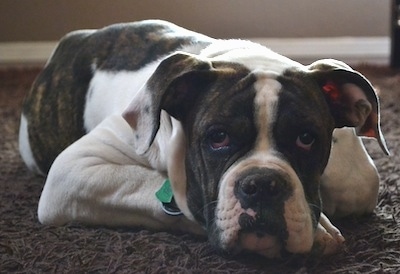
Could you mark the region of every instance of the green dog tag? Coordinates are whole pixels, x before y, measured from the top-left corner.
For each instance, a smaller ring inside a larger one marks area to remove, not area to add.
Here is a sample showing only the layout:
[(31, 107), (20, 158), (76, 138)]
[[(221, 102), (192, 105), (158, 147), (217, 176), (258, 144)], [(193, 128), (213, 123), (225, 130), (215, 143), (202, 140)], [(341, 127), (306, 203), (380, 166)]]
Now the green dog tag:
[(169, 203), (171, 202), (173, 198), (173, 194), (171, 186), (169, 179), (166, 179), (161, 187), (155, 194), (158, 200), (163, 203)]

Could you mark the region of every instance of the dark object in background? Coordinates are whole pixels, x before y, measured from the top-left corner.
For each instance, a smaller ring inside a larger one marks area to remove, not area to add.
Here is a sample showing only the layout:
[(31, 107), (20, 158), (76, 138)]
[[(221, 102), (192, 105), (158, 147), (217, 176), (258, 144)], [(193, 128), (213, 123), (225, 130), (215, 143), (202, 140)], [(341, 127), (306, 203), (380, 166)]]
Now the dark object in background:
[(392, 4), (391, 29), (391, 58), (390, 63), (391, 67), (396, 68), (400, 68), (400, 0), (392, 0)]

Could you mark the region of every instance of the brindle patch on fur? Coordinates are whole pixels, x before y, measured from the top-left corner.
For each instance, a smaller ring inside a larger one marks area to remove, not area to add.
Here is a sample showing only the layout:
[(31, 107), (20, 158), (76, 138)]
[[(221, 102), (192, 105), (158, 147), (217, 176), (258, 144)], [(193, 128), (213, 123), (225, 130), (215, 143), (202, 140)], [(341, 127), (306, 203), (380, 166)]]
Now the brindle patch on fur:
[[(185, 45), (189, 45), (193, 43), (201, 43), (197, 37), (177, 34), (176, 30), (172, 29), (169, 26), (152, 23), (141, 22), (137, 23), (118, 24), (99, 30), (88, 40), (85, 55), (92, 55), (92, 49), (96, 48), (97, 67), (102, 70), (113, 71), (128, 70), (135, 71), (167, 54), (176, 50)], [(204, 45), (208, 44), (206, 41)]]
[[(57, 60), (57, 62), (50, 61), (46, 67), (37, 78), (25, 99), (23, 106), (23, 112), (28, 121), (28, 129), (30, 145), (37, 164), (43, 172), (47, 172), (56, 156), (66, 147), (80, 137), (85, 133), (83, 125), (83, 111), (87, 87), (91, 77), (90, 65), (86, 66), (72, 62), (83, 41), (87, 35), (82, 33), (72, 39), (67, 39), (62, 41), (53, 56), (53, 60)], [(77, 75), (74, 71), (78, 70)]]

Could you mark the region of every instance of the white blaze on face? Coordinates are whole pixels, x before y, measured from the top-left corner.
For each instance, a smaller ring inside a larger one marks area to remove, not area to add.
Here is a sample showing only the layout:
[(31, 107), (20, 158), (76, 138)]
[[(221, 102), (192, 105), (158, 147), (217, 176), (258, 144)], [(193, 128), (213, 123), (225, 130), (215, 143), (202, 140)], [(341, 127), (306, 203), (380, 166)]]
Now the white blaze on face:
[(278, 99), (278, 94), (282, 88), (281, 84), (277, 81), (271, 78), (266, 74), (259, 74), (258, 79), (254, 86), (257, 92), (255, 99), (255, 107), (257, 114), (256, 120), (256, 125), (259, 131), (255, 150), (260, 151), (266, 152), (270, 150), (273, 144), (271, 144), (272, 138), (272, 124), (274, 121), (274, 114), (276, 111)]
[[(283, 86), (268, 73), (256, 73), (258, 78), (254, 86), (256, 90), (255, 103), (255, 115), (258, 134), (254, 148), (246, 158), (232, 165), (221, 179), (216, 215), (216, 225), (220, 232), (219, 238), (221, 247), (226, 249), (239, 250), (243, 249), (261, 254), (267, 257), (279, 257), (282, 249), (295, 253), (305, 253), (310, 251), (313, 244), (313, 228), (310, 208), (305, 198), (303, 187), (297, 175), (288, 162), (278, 156), (272, 134), (272, 125), (275, 120), (279, 93)], [(275, 236), (268, 235), (260, 236), (249, 232), (243, 233), (239, 224), (239, 216), (244, 213), (255, 218), (257, 213), (250, 209), (243, 209), (234, 191), (238, 178), (249, 169), (255, 167), (273, 169), (288, 178), (291, 191), (291, 196), (283, 203), (285, 224), (282, 224), (282, 228), (287, 230), (288, 237), (284, 243)]]

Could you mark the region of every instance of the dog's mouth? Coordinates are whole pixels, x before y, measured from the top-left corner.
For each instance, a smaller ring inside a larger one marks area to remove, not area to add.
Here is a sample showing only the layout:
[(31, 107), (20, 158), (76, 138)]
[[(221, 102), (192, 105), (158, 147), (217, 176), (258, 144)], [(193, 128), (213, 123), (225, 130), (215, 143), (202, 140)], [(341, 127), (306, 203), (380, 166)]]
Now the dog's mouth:
[(236, 212), (241, 211), (243, 212), (238, 214), (233, 214), (232, 218), (227, 217), (221, 222), (219, 228), (211, 231), (217, 232), (216, 238), (219, 239), (215, 241), (215, 237), (212, 237), (211, 241), (222, 254), (229, 257), (235, 256), (241, 253), (256, 253), (269, 258), (281, 257), (281, 253), (284, 248), (285, 239), (288, 234), (282, 225), (280, 218), (268, 218), (268, 220), (258, 214), (253, 210), (250, 209), (244, 210), (240, 207), (236, 207)]
[(281, 258), (287, 254), (305, 254), (311, 251), (313, 239), (313, 231), (310, 212), (304, 209), (304, 207), (293, 201), (298, 201), (294, 198), (287, 200), (284, 206), (285, 210), (280, 211), (275, 208), (252, 209), (250, 208), (244, 209), (238, 200), (233, 201), (232, 207), (217, 210), (215, 227), (211, 231), (210, 240), (223, 255), (234, 256), (240, 253), (256, 253), (268, 258)]
[[(287, 249), (288, 233), (284, 228), (277, 223), (271, 222), (267, 223), (254, 219), (252, 216), (245, 213), (242, 213), (239, 218), (238, 227), (236, 233), (229, 230), (223, 232), (218, 237), (223, 241), (211, 241), (211, 242), (221, 254), (227, 257), (234, 257), (244, 253), (255, 253), (267, 258), (283, 258), (289, 255), (292, 256), (297, 254)], [(229, 240), (223, 237), (230, 237)]]
[(240, 232), (244, 233), (253, 234), (257, 235), (260, 239), (266, 235), (269, 235), (277, 237), (281, 239), (287, 238), (287, 231), (283, 228), (281, 223), (282, 221), (272, 217), (267, 220), (263, 217), (260, 217), (260, 214), (251, 215), (247, 213), (242, 213), (239, 217), (238, 222), (241, 228)]
[(280, 257), (282, 248), (281, 240), (277, 237), (257, 232), (250, 233), (246, 232), (239, 232), (239, 241), (240, 249), (247, 252), (250, 252), (259, 254), (269, 258)]
[(280, 258), (284, 253), (284, 246), (281, 239), (279, 237), (267, 234), (263, 231), (255, 231), (251, 232), (243, 230), (244, 231), (239, 231), (235, 238), (236, 240), (227, 245), (221, 245), (216, 242), (210, 242), (215, 245), (216, 250), (222, 255), (226, 257), (235, 257), (243, 253), (253, 253), (261, 255), (268, 258)]
[(272, 218), (267, 220), (259, 215), (252, 212), (252, 214), (244, 213), (240, 214), (238, 221), (241, 228), (238, 233), (237, 250), (241, 250), (260, 254), (266, 257), (280, 257), (283, 245), (288, 233), (282, 226), (279, 220)]

